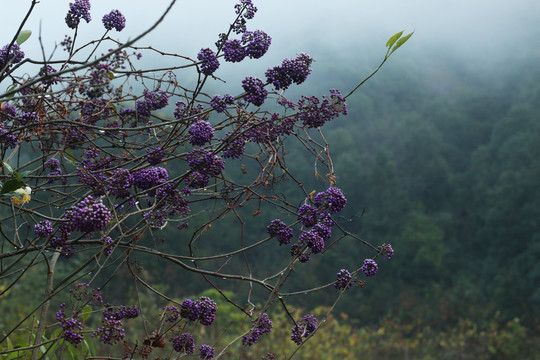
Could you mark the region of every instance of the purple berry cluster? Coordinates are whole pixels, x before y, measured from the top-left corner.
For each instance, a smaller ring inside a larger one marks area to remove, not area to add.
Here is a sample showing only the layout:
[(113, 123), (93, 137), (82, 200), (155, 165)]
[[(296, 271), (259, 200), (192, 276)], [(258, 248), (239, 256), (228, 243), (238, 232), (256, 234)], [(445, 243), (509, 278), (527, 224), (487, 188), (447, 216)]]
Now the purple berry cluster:
[(111, 211), (105, 206), (101, 200), (96, 201), (90, 196), (88, 196), (80, 202), (71, 207), (66, 213), (64, 217), (68, 222), (66, 226), (69, 231), (78, 231), (86, 233), (103, 230), (112, 219)]
[(142, 169), (137, 171), (133, 173), (133, 184), (140, 189), (145, 190), (155, 187), (167, 181), (168, 179), (168, 174), (167, 170), (161, 167), (154, 167), (152, 168)]
[(264, 102), (269, 92), (264, 88), (264, 83), (260, 79), (252, 77), (246, 77), (242, 82), (242, 86), (245, 92), (247, 93), (245, 97), (247, 101), (257, 106), (261, 106)]
[(134, 178), (130, 171), (126, 169), (120, 168), (115, 170), (107, 180), (106, 187), (107, 191), (113, 195), (119, 198), (126, 198), (130, 196), (131, 188), (134, 182)]
[(192, 170), (208, 176), (215, 177), (221, 174), (225, 167), (225, 163), (222, 158), (216, 155), (209, 151), (202, 149), (194, 149), (186, 155), (186, 159), (189, 165)]
[(224, 56), (225, 61), (234, 63), (243, 61), (246, 56), (246, 52), (240, 40), (238, 39), (230, 39), (225, 42), (222, 48)]
[[(9, 47), (9, 43), (0, 49), (0, 70), (4, 69), (4, 67), (8, 67), (21, 61), (22, 61), (25, 55), (18, 44), (14, 43)], [(10, 50), (8, 54), (8, 49)]]
[(308, 97), (302, 96), (298, 103), (298, 108), (299, 112), (296, 115), (297, 120), (303, 122), (304, 126), (311, 128), (321, 127), (326, 123), (339, 116), (340, 114), (347, 115), (347, 106), (344, 99), (339, 91), (335, 89), (330, 89), (330, 97), (323, 96), (322, 102), (315, 96)]
[(366, 276), (371, 277), (375, 275), (377, 273), (378, 267), (377, 263), (374, 260), (370, 259), (365, 259), (361, 268), (361, 272), (365, 274)]
[(217, 305), (214, 301), (207, 297), (202, 296), (198, 301), (198, 305), (200, 310), (199, 320), (201, 324), (207, 326), (212, 324), (215, 319), (217, 311)]
[(226, 144), (225, 149), (223, 153), (223, 157), (226, 158), (238, 159), (242, 157), (245, 151), (245, 147), (247, 140), (243, 133), (237, 132), (236, 134), (228, 132), (225, 137), (222, 141)]
[(308, 231), (302, 231), (299, 236), (298, 244), (301, 246), (307, 245), (311, 250), (313, 254), (321, 253), (324, 249), (325, 243), (324, 239), (316, 232), (313, 229)]
[[(64, 130), (63, 144), (64, 144), (69, 148), (75, 148), (73, 149), (79, 148), (82, 143), (86, 140), (86, 137), (84, 133), (79, 127), (71, 126)], [(74, 121), (80, 121), (79, 119), (75, 119)]]
[(88, 302), (89, 305), (98, 304), (102, 304), (103, 300), (100, 292), (100, 288), (90, 288), (90, 284), (82, 282), (76, 284), (74, 289), (70, 289), (69, 292), (72, 298), (76, 300), (84, 303)]
[(352, 285), (353, 284), (352, 277), (351, 273), (347, 270), (345, 269), (341, 269), (337, 274), (337, 279), (335, 283), (334, 282), (334, 287), (339, 290), (345, 290), (349, 289)]
[(258, 9), (253, 5), (252, 0), (241, 0), (240, 3), (236, 4), (235, 7), (235, 13), (238, 14), (242, 13), (242, 17), (246, 19), (253, 19), (254, 16)]
[(188, 130), (190, 136), (189, 140), (192, 145), (197, 146), (202, 146), (207, 143), (211, 142), (214, 136), (214, 130), (210, 123), (206, 121), (202, 120), (197, 122), (190, 126)]
[[(70, 254), (71, 252), (68, 244), (67, 246), (67, 241), (70, 235), (69, 231), (68, 233), (62, 232), (62, 226), (60, 229), (62, 233), (62, 236), (58, 237), (52, 237), (49, 243), (50, 247), (56, 250), (59, 250), (62, 256), (66, 258), (70, 258), (70, 257), (75, 254)], [(72, 246), (71, 250), (76, 250)], [(68, 250), (67, 253), (63, 251)], [(66, 255), (68, 256), (63, 256)]]
[(39, 72), (38, 75), (40, 77), (47, 77), (41, 81), (45, 85), (54, 85), (58, 83), (61, 79), (61, 77), (59, 76), (53, 76), (56, 71), (52, 66), (48, 65), (42, 67)]
[(196, 58), (201, 62), (201, 71), (203, 74), (208, 76), (213, 74), (219, 67), (220, 65), (216, 55), (213, 50), (208, 48), (204, 48), (206, 49), (201, 49)]
[(41, 238), (46, 238), (53, 234), (54, 232), (53, 226), (51, 222), (47, 220), (43, 220), (37, 224), (35, 224), (33, 229), (36, 236), (36, 237)]
[(325, 242), (331, 238), (334, 222), (331, 215), (340, 211), (345, 207), (347, 201), (341, 190), (332, 186), (324, 192), (318, 193), (313, 200), (313, 205), (307, 204), (303, 204), (299, 209), (297, 213), (298, 219), (303, 227), (312, 229), (301, 231), (298, 242), (291, 247), (291, 255), (298, 258), (299, 262), (306, 262), (310, 260), (310, 255), (320, 253), (324, 250)]
[(330, 239), (331, 235), (332, 228), (334, 224), (334, 222), (331, 217), (330, 214), (324, 212), (320, 215), (318, 223), (314, 225), (313, 230), (314, 231), (326, 241), (326, 240)]
[[(168, 183), (157, 189), (155, 200), (156, 211), (164, 216), (187, 216), (190, 212), (189, 199), (184, 196), (186, 194), (190, 194), (191, 190), (185, 188), (181, 190), (176, 189), (174, 183)], [(150, 206), (151, 202), (149, 202)]]
[(85, 20), (87, 23), (91, 21), (90, 9), (91, 7), (89, 0), (75, 0), (74, 3), (70, 3), (70, 7), (65, 19), (65, 21), (68, 27), (74, 29), (79, 25), (81, 18)]
[(13, 106), (6, 103), (4, 103), (3, 108), (0, 109), (0, 121), (4, 122), (5, 121), (13, 121), (16, 117), (17, 113), (17, 109)]
[(334, 214), (343, 210), (347, 203), (347, 200), (340, 189), (335, 187), (332, 187), (323, 192), (318, 193), (314, 198), (313, 202), (318, 208), (331, 214)]
[(279, 219), (273, 219), (267, 227), (267, 231), (271, 236), (275, 236), (278, 240), (280, 245), (285, 245), (290, 243), (293, 236), (293, 232), (292, 229), (288, 228), (284, 222)]
[(174, 323), (178, 321), (180, 317), (180, 310), (175, 306), (166, 306), (165, 308), (164, 306), (164, 311), (163, 316), (166, 322), (169, 322)]
[(271, 143), (283, 135), (290, 135), (294, 130), (294, 119), (288, 117), (281, 119), (279, 113), (273, 113), (270, 119), (266, 117), (249, 121), (247, 125), (248, 129), (245, 133), (253, 142), (260, 144)]
[(193, 354), (195, 347), (194, 339), (192, 335), (189, 333), (183, 333), (182, 335), (178, 336), (175, 337), (171, 339), (173, 346), (173, 348), (176, 352), (188, 354), (188, 355)]
[(0, 143), (6, 144), (5, 145), (5, 146), (11, 148), (15, 148), (19, 142), (17, 136), (12, 134), (6, 134), (9, 130), (10, 132), (10, 127), (6, 127), (8, 128), (6, 129), (4, 124), (0, 123)]
[(294, 59), (284, 59), (280, 67), (279, 65), (267, 70), (265, 74), (268, 82), (272, 83), (276, 90), (283, 89), (287, 89), (293, 82), (297, 84), (303, 83), (311, 72), (311, 66), (313, 59), (308, 54), (302, 53)]
[(37, 123), (39, 119), (37, 113), (35, 112), (25, 112), (19, 115), (17, 119), (20, 124), (23, 125), (28, 125)]
[(206, 360), (213, 359), (215, 355), (215, 349), (212, 347), (208, 345), (202, 344), (204, 345), (201, 345), (199, 350), (200, 356), (201, 359)]
[(122, 321), (108, 316), (104, 314), (102, 321), (101, 327), (98, 327), (95, 331), (91, 332), (93, 337), (99, 337), (99, 341), (109, 345), (113, 345), (118, 342), (123, 340), (125, 336), (125, 332)]
[(137, 113), (143, 117), (147, 117), (151, 115), (151, 111), (161, 109), (167, 106), (169, 97), (164, 91), (158, 90), (154, 92), (146, 90), (144, 90), (144, 100), (138, 100), (136, 104)]
[(268, 50), (271, 43), (271, 37), (263, 31), (259, 30), (252, 31), (245, 31), (242, 36), (242, 42), (245, 46), (245, 55), (253, 59), (258, 59), (262, 57)]
[(298, 213), (298, 219), (303, 225), (307, 227), (311, 227), (315, 225), (316, 224), (318, 215), (317, 208), (307, 204), (304, 204), (299, 208)]
[(121, 306), (115, 311), (114, 312), (112, 308), (109, 308), (103, 312), (104, 317), (116, 320), (129, 319), (137, 318), (140, 314), (140, 311), (137, 306), (131, 306), (129, 307), (125, 306)]
[(64, 39), (60, 44), (63, 48), (63, 50), (67, 52), (71, 52), (73, 44), (73, 40), (70, 36), (66, 35), (65, 35)]
[(146, 156), (148, 163), (152, 165), (156, 165), (160, 163), (165, 155), (164, 151), (161, 147), (157, 147), (153, 149), (146, 149)]
[(183, 318), (193, 321), (199, 320), (201, 324), (207, 326), (212, 324), (215, 318), (217, 311), (217, 305), (214, 301), (207, 297), (202, 296), (198, 300), (194, 301), (190, 299), (185, 299), (181, 305), (180, 314)]
[[(56, 180), (59, 178), (59, 176), (63, 175), (62, 169), (60, 167), (60, 163), (57, 159), (53, 158), (52, 158), (48, 160), (47, 160), (44, 165), (45, 168), (49, 168), (51, 170), (47, 175), (48, 179), (48, 183), (51, 184)], [(67, 179), (63, 177), (60, 177), (60, 181), (64, 184), (67, 182)]]
[(105, 256), (109, 256), (112, 254), (113, 248), (114, 247), (110, 246), (113, 242), (112, 238), (108, 236), (104, 237), (101, 240), (105, 248), (104, 253)]
[(124, 28), (126, 23), (126, 19), (124, 15), (118, 10), (113, 10), (108, 14), (104, 15), (102, 19), (103, 24), (106, 30), (112, 30), (113, 28), (117, 31), (121, 32)]
[[(81, 113), (84, 123), (92, 125), (95, 125), (97, 121), (108, 118), (111, 113), (107, 101), (102, 98), (92, 98), (90, 101), (84, 102), (81, 108)], [(102, 88), (101, 87), (102, 83), (100, 81), (96, 84), (91, 82), (90, 85)]]
[(317, 319), (312, 315), (308, 314), (298, 321), (296, 325), (292, 330), (291, 340), (298, 345), (302, 344), (304, 338), (308, 337), (316, 330), (317, 326)]
[(104, 94), (110, 92), (111, 88), (110, 85), (111, 79), (110, 75), (113, 68), (106, 62), (100, 62), (100, 63), (93, 65), (89, 68), (88, 76), (84, 83), (80, 84), (79, 91), (85, 94), (88, 98), (92, 99), (101, 97)]
[(56, 313), (56, 320), (58, 321), (58, 325), (62, 328), (63, 332), (63, 336), (64, 340), (76, 346), (83, 341), (83, 337), (82, 333), (83, 327), (82, 323), (80, 320), (80, 316), (77, 314), (70, 318), (66, 318), (65, 311), (66, 303), (60, 304), (60, 309)]
[(227, 105), (230, 105), (234, 103), (234, 98), (233, 96), (229, 94), (225, 94), (222, 99), (221, 95), (217, 95), (213, 96), (210, 102), (211, 107), (217, 112), (220, 113), (226, 110)]
[[(236, 34), (240, 34), (244, 33), (247, 29), (246, 24), (248, 20), (252, 19), (257, 11), (257, 8), (253, 5), (252, 0), (241, 0), (241, 2), (235, 5), (235, 13), (239, 15), (232, 27), (232, 29)], [(219, 48), (222, 43), (224, 38), (226, 39), (227, 34), (220, 34), (220, 40), (216, 44)]]
[(209, 176), (195, 171), (186, 176), (185, 181), (186, 186), (189, 188), (197, 189), (204, 188), (207, 186), (210, 180)]
[(252, 321), (253, 327), (250, 331), (248, 335), (243, 336), (242, 342), (244, 346), (245, 345), (250, 346), (256, 343), (260, 337), (264, 334), (270, 333), (272, 331), (273, 325), (266, 313), (264, 313)]
[(393, 256), (394, 254), (394, 251), (391, 245), (392, 244), (384, 244), (382, 245), (381, 246), (381, 250), (382, 252), (389, 261)]
[(77, 168), (78, 178), (79, 182), (85, 185), (86, 188), (92, 189), (94, 195), (99, 196), (103, 195), (107, 192), (105, 187), (107, 178), (101, 171), (93, 171), (84, 165), (82, 168)]

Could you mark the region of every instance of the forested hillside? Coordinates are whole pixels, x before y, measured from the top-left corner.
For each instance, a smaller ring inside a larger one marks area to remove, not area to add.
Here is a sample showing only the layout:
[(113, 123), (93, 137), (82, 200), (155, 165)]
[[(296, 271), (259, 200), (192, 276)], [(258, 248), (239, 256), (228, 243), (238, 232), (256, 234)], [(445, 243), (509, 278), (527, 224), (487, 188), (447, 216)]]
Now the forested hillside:
[[(503, 322), (517, 317), (530, 326), (536, 326), (540, 308), (540, 222), (540, 118), (540, 71), (535, 65), (538, 59), (530, 59), (514, 66), (511, 72), (495, 74), (472, 67), (467, 69), (450, 60), (417, 63), (405, 60), (398, 65), (385, 69), (364, 86), (360, 93), (348, 100), (349, 114), (329, 124), (325, 134), (330, 144), (339, 185), (348, 197), (347, 209), (339, 220), (343, 227), (375, 245), (391, 243), (396, 253), (363, 288), (353, 288), (338, 305), (353, 324), (375, 323), (387, 316), (399, 321), (450, 327), (462, 317), (484, 322), (495, 317)], [(217, 229), (207, 228), (202, 235), (213, 250), (224, 250), (236, 243), (242, 230), (247, 242), (255, 242), (265, 234), (265, 227), (271, 219), (287, 215), (261, 210), (260, 214), (252, 216), (258, 204), (248, 204), (244, 214), (248, 220), (241, 229), (237, 218), (230, 218), (230, 227)], [(306, 189), (321, 191), (326, 183), (316, 178), (313, 164), (306, 161), (301, 148), (291, 140), (286, 160), (291, 168), (300, 169)], [(294, 286), (303, 285), (307, 288), (333, 281), (337, 269), (327, 266), (328, 261), (313, 259), (310, 263), (298, 265), (312, 268), (311, 277), (292, 279)], [(328, 255), (350, 269), (361, 267), (359, 260), (368, 256), (365, 249), (352, 239), (344, 239), (340, 252), (328, 250)], [(164, 286), (180, 283), (174, 288), (178, 296), (204, 291), (204, 284), (174, 278), (174, 267), (166, 264), (171, 270), (154, 274), (165, 279)], [(287, 250), (276, 245), (251, 255), (256, 258), (255, 272), (279, 261), (286, 261)], [(293, 183), (281, 183), (276, 179), (275, 188), (288, 195), (292, 202), (302, 199)], [(308, 298), (300, 306), (327, 305), (332, 301), (323, 292)], [(237, 160), (238, 176), (249, 176), (249, 163)], [(175, 234), (173, 241), (165, 241), (164, 246), (174, 246), (174, 241), (183, 241)], [(351, 82), (345, 77), (339, 79), (345, 86)], [(120, 295), (130, 293), (125, 289), (117, 289)], [(167, 233), (153, 235), (167, 239)], [(247, 175), (239, 171), (242, 164)], [(349, 76), (361, 78), (361, 73)]]
[[(540, 117), (540, 72), (534, 58), (497, 72), (470, 70), (443, 60), (427, 64), (404, 64), (402, 68), (383, 73), (366, 86), (359, 99), (350, 101), (350, 117), (339, 121), (327, 137), (334, 144), (335, 164), (341, 176), (338, 181), (357, 208), (349, 208), (350, 215), (359, 215), (365, 210), (356, 232), (368, 240), (393, 244), (397, 255), (372, 284), (345, 300), (359, 321), (375, 321), (386, 312), (409, 321), (420, 318), (437, 325), (449, 326), (460, 317), (491, 319), (500, 311), (501, 321), (518, 317), (531, 326), (537, 321), (540, 309), (540, 230), (539, 226), (540, 204)], [(358, 256), (352, 245), (343, 256), (352, 264)]]
[[(504, 324), (517, 318), (533, 335), (540, 327), (540, 75), (538, 56), (523, 60), (503, 72), (477, 66), (464, 66), (448, 57), (419, 62), (407, 59), (382, 71), (347, 101), (349, 114), (330, 123), (325, 130), (337, 176), (337, 183), (349, 199), (347, 208), (337, 220), (340, 226), (375, 245), (392, 244), (395, 254), (391, 261), (379, 258), (384, 264), (377, 275), (363, 286), (350, 289), (337, 306), (338, 314), (355, 329), (380, 323), (381, 319), (417, 330), (430, 327), (443, 332), (467, 320), (479, 325), (494, 322)], [(248, 245), (266, 236), (265, 229), (270, 220), (280, 217), (289, 223), (296, 219), (293, 215), (268, 211), (255, 203), (247, 203), (239, 217), (230, 216), (219, 228), (206, 226), (204, 216), (194, 219), (186, 233), (155, 231), (147, 241), (165, 248), (177, 246), (177, 242), (194, 241), (202, 252), (207, 247), (210, 254), (236, 248), (241, 237)], [(329, 248), (324, 259), (316, 258), (306, 264), (296, 264), (310, 268), (309, 276), (292, 277), (289, 286), (307, 289), (334, 281), (337, 270), (331, 263), (340, 263), (342, 268), (356, 270), (363, 259), (372, 256), (352, 238), (344, 238), (339, 249)], [(192, 280), (184, 273), (179, 278), (174, 264), (148, 262), (144, 255), (139, 254), (132, 257), (151, 280), (179, 298), (201, 293), (211, 286), (207, 283)], [(327, 186), (324, 173), (318, 175), (304, 148), (287, 139), (289, 148), (284, 160), (302, 176), (302, 183), (307, 190), (323, 191)], [(288, 250), (273, 243), (248, 254), (254, 264), (251, 270), (256, 274), (277, 263), (289, 261)], [(363, 78), (365, 71), (351, 66), (338, 71), (330, 66), (317, 70), (337, 81), (345, 94), (350, 86), (350, 78)], [(299, 298), (295, 305), (309, 309), (331, 305), (335, 298), (335, 288)], [(293, 204), (300, 204), (305, 195), (298, 193), (297, 184), (276, 179), (268, 188), (286, 195)], [(128, 269), (110, 269), (127, 278), (123, 286), (108, 289), (110, 297), (133, 300), (135, 294)], [(251, 176), (249, 160), (227, 160), (236, 164), (237, 177)], [(191, 212), (213, 218), (212, 208), (194, 205)], [(241, 293), (247, 288), (230, 288), (216, 281), (220, 287)], [(17, 313), (17, 302), (11, 302), (10, 308)], [(315, 96), (328, 90), (314, 88)], [(77, 266), (76, 255), (67, 266)], [(228, 264), (230, 270), (244, 265)], [(15, 299), (24, 291), (8, 295)], [(348, 64), (354, 64), (353, 58), (344, 60)], [(203, 229), (192, 236), (192, 230)], [(226, 170), (235, 173), (234, 166)]]

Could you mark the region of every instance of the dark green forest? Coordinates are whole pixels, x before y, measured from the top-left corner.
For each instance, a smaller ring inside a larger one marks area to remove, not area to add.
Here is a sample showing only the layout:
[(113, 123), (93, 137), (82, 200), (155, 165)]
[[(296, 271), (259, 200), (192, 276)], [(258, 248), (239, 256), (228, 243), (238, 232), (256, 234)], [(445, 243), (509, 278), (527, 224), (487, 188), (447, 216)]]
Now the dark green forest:
[[(521, 322), (530, 338), (540, 335), (540, 139), (540, 71), (538, 55), (515, 63), (502, 71), (477, 65), (464, 66), (450, 56), (420, 61), (403, 57), (385, 68), (348, 100), (349, 115), (335, 120), (324, 129), (333, 159), (338, 185), (348, 198), (347, 208), (337, 220), (342, 227), (376, 246), (391, 243), (396, 253), (390, 261), (380, 258), (379, 273), (362, 287), (352, 287), (338, 304), (336, 315), (354, 330), (378, 325), (382, 321), (408, 325), (406, 334), (412, 335), (428, 327), (443, 332), (469, 321), (475, 324)], [(241, 234), (246, 243), (256, 242), (265, 236), (265, 226), (277, 216), (290, 221), (295, 218), (249, 204), (242, 216), (244, 224), (237, 218), (228, 218), (200, 233), (200, 249), (208, 246), (208, 253), (235, 248)], [(363, 259), (374, 255), (352, 238), (343, 238), (339, 247), (328, 249), (325, 256), (300, 265), (310, 268), (310, 277), (291, 278), (291, 287), (309, 288), (332, 282), (340, 268), (358, 269)], [(134, 255), (148, 277), (179, 298), (201, 293), (211, 287), (207, 282), (195, 281), (169, 263), (145, 263), (145, 256)], [(304, 148), (289, 139), (286, 163), (299, 174), (306, 189), (320, 191), (328, 187), (323, 175), (318, 178)], [(249, 255), (255, 263), (252, 269), (256, 274), (287, 260), (288, 252), (275, 243)], [(367, 72), (352, 65), (344, 68), (323, 68), (320, 76), (345, 92), (351, 87), (350, 78), (362, 78)], [(332, 305), (336, 291), (332, 288), (290, 301), (296, 306), (309, 309)], [(107, 289), (109, 298), (129, 299), (134, 297), (128, 269), (119, 269), (126, 286)], [(292, 203), (300, 203), (305, 194), (298, 193), (297, 184), (276, 180), (273, 190), (287, 195)], [(187, 240), (177, 233), (155, 233), (150, 242), (161, 242), (165, 248)], [(238, 176), (250, 176), (249, 165), (237, 160)], [(193, 212), (202, 211), (212, 217), (212, 209), (194, 207)], [(228, 287), (240, 297), (248, 289)], [(198, 219), (189, 229), (196, 229), (205, 222)], [(328, 91), (312, 86), (317, 96)], [(345, 64), (354, 64), (354, 59), (344, 58)], [(70, 266), (76, 266), (76, 257), (70, 260)], [(245, 165), (246, 175), (239, 170)]]
[[(503, 323), (517, 317), (530, 328), (537, 328), (540, 311), (540, 151), (540, 70), (537, 66), (538, 57), (521, 61), (503, 72), (493, 73), (480, 65), (465, 67), (451, 58), (440, 57), (432, 62), (417, 62), (406, 58), (380, 72), (348, 101), (349, 115), (335, 120), (324, 129), (333, 158), (338, 184), (348, 198), (347, 210), (338, 221), (343, 227), (377, 246), (383, 243), (391, 243), (397, 253), (391, 261), (382, 260), (380, 272), (363, 287), (350, 290), (339, 305), (339, 311), (347, 313), (351, 322), (357, 325), (374, 324), (386, 316), (397, 321), (444, 327), (454, 326), (462, 317), (480, 322), (496, 318)], [(343, 239), (338, 251), (327, 251), (328, 259), (316, 259), (304, 265), (313, 269), (311, 278), (292, 279), (293, 285), (308, 288), (333, 281), (337, 265), (354, 270), (361, 265), (359, 260), (372, 255), (355, 241)], [(222, 250), (236, 242), (243, 230), (246, 242), (255, 242), (263, 236), (265, 227), (271, 219), (287, 215), (263, 210), (257, 217), (251, 216), (257, 205), (246, 210), (242, 231), (237, 218), (226, 219), (219, 229), (207, 229), (204, 236), (212, 247)], [(291, 140), (286, 158), (289, 167), (301, 175), (306, 189), (321, 191), (328, 183), (317, 177), (304, 149)], [(344, 91), (350, 86), (350, 79), (365, 76), (365, 69), (343, 68), (337, 70), (331, 67), (318, 70)], [(251, 255), (256, 259), (255, 270), (269, 268), (288, 252), (276, 246)], [(208, 284), (178, 279), (178, 296), (204, 291)], [(322, 292), (302, 299), (301, 306), (329, 305), (335, 296)], [(294, 202), (295, 196), (301, 201), (296, 184), (284, 182), (273, 185)], [(171, 284), (175, 269), (166, 264), (167, 284)], [(176, 234), (164, 242), (170, 245), (179, 240)], [(353, 64), (355, 59), (343, 59), (346, 64)], [(163, 276), (163, 272), (156, 269), (156, 276)], [(328, 89), (313, 89), (322, 93)]]

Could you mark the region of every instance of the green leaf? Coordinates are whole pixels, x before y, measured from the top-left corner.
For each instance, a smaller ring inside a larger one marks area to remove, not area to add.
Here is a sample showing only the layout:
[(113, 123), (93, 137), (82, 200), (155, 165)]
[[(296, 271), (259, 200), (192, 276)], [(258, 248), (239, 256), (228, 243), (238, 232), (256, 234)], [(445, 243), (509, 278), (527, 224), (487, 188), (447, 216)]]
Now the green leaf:
[(74, 350), (76, 350), (76, 348), (73, 344), (69, 343), (69, 345), (67, 347), (68, 353), (69, 351), (69, 357), (67, 358), (75, 359), (77, 358), (76, 354)]
[(16, 41), (18, 45), (20, 45), (26, 41), (31, 36), (32, 32), (31, 30), (22, 30), (18, 35)]
[(64, 159), (65, 159), (70, 163), (75, 166), (77, 166), (76, 161), (76, 159), (71, 151), (67, 150), (65, 150), (64, 153), (65, 154)]
[(110, 80), (113, 80), (115, 77), (114, 73), (110, 72), (108, 72), (106, 73)]
[(11, 179), (7, 181), (6, 181), (2, 187), (0, 191), (0, 194), (4, 194), (9, 193), (18, 189), (19, 189), (24, 186), (24, 182), (19, 179)]
[(15, 177), (17, 179), (22, 181), (22, 177), (21, 176), (17, 171), (13, 170), (13, 174)]
[(391, 48), (398, 39), (400, 38), (404, 31), (400, 31), (402, 32), (397, 33), (391, 37), (389, 39), (387, 42), (386, 47)]
[(31, 171), (26, 170), (28, 171), (23, 171), (23, 172), (19, 174), (19, 176), (21, 180), (28, 175)]
[(10, 172), (8, 173), (13, 173), (13, 169), (12, 168), (8, 163), (4, 162), (3, 161), (3, 166)]
[(82, 316), (83, 322), (86, 322), (87, 320), (90, 316), (92, 311), (92, 307), (89, 305), (85, 305), (83, 309), (82, 310), (81, 314)]
[(9, 337), (6, 338), (7, 342), (7, 349), (9, 350), (14, 349), (14, 347)]
[[(12, 86), (8, 88), (6, 92), (10, 92), (16, 88), (17, 88), (17, 84), (13, 84)], [(9, 95), (8, 98), (14, 97), (13, 96), (17, 93), (13, 93)]]
[(394, 52), (400, 47), (412, 36), (414, 32), (413, 32), (398, 40), (396, 44), (393, 48), (391, 52), (392, 53)]
[(89, 354), (87, 355), (95, 354), (96, 352), (95, 348), (94, 343), (91, 338), (88, 337), (88, 335), (84, 335), (84, 338), (82, 344), (83, 345), (82, 350), (84, 354)]

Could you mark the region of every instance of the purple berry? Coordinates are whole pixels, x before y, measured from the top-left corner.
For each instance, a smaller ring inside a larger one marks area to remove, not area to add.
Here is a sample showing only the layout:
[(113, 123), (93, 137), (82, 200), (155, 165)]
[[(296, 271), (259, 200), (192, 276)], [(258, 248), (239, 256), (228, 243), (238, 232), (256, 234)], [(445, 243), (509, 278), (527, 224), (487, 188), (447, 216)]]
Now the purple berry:
[(176, 352), (189, 354), (193, 354), (195, 348), (193, 336), (189, 333), (185, 333), (183, 334), (175, 337), (171, 339), (171, 340), (173, 344), (173, 348)]
[(302, 344), (304, 338), (308, 337), (316, 330), (317, 326), (317, 319), (312, 315), (308, 314), (298, 321), (296, 325), (292, 330), (291, 340), (298, 345)]
[(191, 136), (189, 140), (192, 145), (197, 146), (202, 146), (207, 143), (208, 143), (213, 139), (214, 135), (214, 130), (209, 122), (202, 120), (190, 126), (188, 132)]
[(65, 21), (68, 26), (73, 29), (77, 28), (80, 22), (81, 18), (85, 20), (87, 23), (91, 21), (90, 9), (91, 7), (89, 0), (75, 0), (75, 2), (70, 4), (70, 8), (66, 16)]
[(126, 20), (125, 16), (118, 10), (112, 10), (110, 13), (103, 16), (102, 20), (104, 27), (108, 30), (112, 30), (113, 28), (117, 31), (119, 31), (123, 30), (125, 26)]
[(365, 259), (362, 266), (360, 270), (367, 276), (370, 277), (374, 276), (377, 273), (378, 267), (377, 263), (374, 260), (370, 259)]
[(211, 49), (207, 48), (205, 49), (201, 49), (196, 58), (201, 62), (201, 71), (203, 74), (208, 76), (213, 74), (219, 67), (220, 65), (215, 53)]
[(344, 290), (349, 289), (352, 285), (352, 277), (349, 271), (344, 269), (341, 269), (337, 274), (337, 279), (335, 283), (334, 282), (334, 287), (339, 290)]
[(242, 82), (242, 86), (246, 93), (246, 100), (256, 106), (261, 106), (264, 102), (269, 92), (264, 88), (264, 83), (260, 79), (252, 77), (246, 77)]

